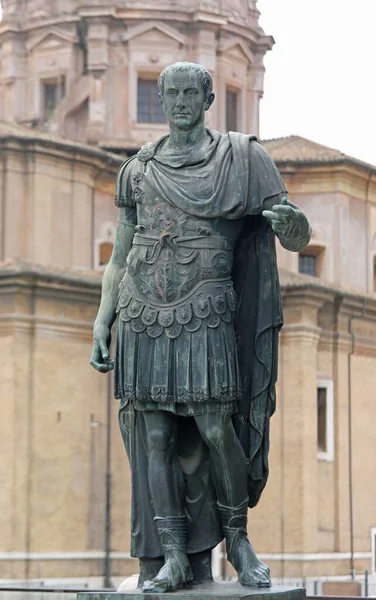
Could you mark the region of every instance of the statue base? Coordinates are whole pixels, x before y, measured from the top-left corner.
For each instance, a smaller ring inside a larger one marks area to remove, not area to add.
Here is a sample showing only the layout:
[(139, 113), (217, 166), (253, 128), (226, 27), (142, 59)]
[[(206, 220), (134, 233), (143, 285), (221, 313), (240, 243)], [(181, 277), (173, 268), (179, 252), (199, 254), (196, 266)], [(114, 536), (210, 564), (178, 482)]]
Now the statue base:
[(131, 590), (127, 592), (83, 592), (78, 594), (77, 600), (187, 600), (218, 600), (219, 597), (227, 600), (305, 600), (306, 596), (305, 589), (299, 588), (291, 588), (280, 586), (275, 586), (268, 588), (249, 588), (241, 586), (239, 583), (219, 583), (213, 582), (213, 583), (196, 586), (175, 591), (174, 593), (142, 593), (140, 589)]

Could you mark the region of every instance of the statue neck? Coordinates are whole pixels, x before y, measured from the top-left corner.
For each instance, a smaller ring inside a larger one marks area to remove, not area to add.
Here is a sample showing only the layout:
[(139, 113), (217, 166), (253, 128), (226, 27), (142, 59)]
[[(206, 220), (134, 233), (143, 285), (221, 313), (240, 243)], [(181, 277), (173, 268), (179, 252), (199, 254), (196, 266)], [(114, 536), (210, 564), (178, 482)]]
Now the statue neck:
[(189, 149), (191, 149), (200, 144), (205, 140), (207, 135), (205, 125), (205, 124), (201, 122), (194, 128), (188, 131), (184, 131), (177, 129), (173, 127), (170, 127), (170, 133), (168, 141), (168, 145), (170, 150), (181, 151), (186, 151)]

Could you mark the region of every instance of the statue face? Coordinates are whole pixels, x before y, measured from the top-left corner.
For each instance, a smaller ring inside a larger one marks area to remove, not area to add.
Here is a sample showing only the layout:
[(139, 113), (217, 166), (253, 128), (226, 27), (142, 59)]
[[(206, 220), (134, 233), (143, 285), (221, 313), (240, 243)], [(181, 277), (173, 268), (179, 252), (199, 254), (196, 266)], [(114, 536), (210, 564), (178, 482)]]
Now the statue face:
[(170, 73), (166, 76), (163, 96), (161, 100), (163, 105), (164, 111), (168, 120), (169, 124), (183, 131), (187, 131), (195, 127), (200, 121), (203, 122), (205, 112), (209, 107), (212, 102), (208, 103), (202, 86), (197, 74), (193, 71), (178, 71)]

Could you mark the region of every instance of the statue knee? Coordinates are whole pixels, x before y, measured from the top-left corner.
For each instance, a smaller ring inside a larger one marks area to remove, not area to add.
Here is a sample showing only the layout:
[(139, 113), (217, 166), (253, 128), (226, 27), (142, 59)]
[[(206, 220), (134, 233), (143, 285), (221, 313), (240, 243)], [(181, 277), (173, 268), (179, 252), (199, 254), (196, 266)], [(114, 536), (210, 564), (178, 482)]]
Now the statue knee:
[(149, 451), (165, 452), (169, 449), (172, 443), (172, 435), (169, 429), (162, 426), (163, 427), (153, 428), (148, 434)]
[(218, 423), (212, 423), (201, 429), (201, 433), (203, 440), (206, 444), (208, 446), (213, 449), (219, 449), (223, 446), (224, 442), (224, 429), (222, 425)]

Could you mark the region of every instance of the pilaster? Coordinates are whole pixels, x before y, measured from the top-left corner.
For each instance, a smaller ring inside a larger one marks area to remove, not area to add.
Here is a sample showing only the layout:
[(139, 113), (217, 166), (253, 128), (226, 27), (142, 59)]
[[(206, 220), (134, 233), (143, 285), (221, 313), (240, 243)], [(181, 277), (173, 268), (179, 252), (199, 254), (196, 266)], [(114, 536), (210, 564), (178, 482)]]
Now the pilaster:
[(97, 143), (105, 137), (106, 114), (107, 110), (106, 101), (107, 103), (106, 93), (107, 73), (109, 61), (109, 51), (108, 47), (109, 29), (109, 21), (102, 18), (96, 17), (90, 19), (89, 23), (87, 40), (88, 44), (88, 67), (90, 92), (89, 93), (89, 116), (87, 126), (87, 138), (90, 143)]
[(254, 61), (250, 66), (249, 70), (247, 91), (249, 106), (250, 104), (249, 113), (249, 132), (259, 136), (259, 121), (260, 99), (262, 98), (264, 89), (264, 77), (265, 69), (263, 62), (264, 54), (255, 53), (254, 57)]
[[(316, 486), (318, 474), (317, 457), (317, 354), (321, 330), (318, 324), (318, 313), (325, 300), (320, 291), (316, 296), (305, 289), (284, 291), (284, 314), (285, 324), (281, 333), (280, 356), (280, 374), (279, 391), (282, 398), (280, 405), (283, 435), (282, 444), (284, 450), (283, 465), (284, 480), (282, 484), (282, 499), (283, 513), (282, 518), (284, 523), (282, 544), (285, 553), (312, 553), (318, 551), (318, 519)], [(304, 575), (304, 564), (300, 576)], [(290, 576), (286, 570), (285, 575)]]

